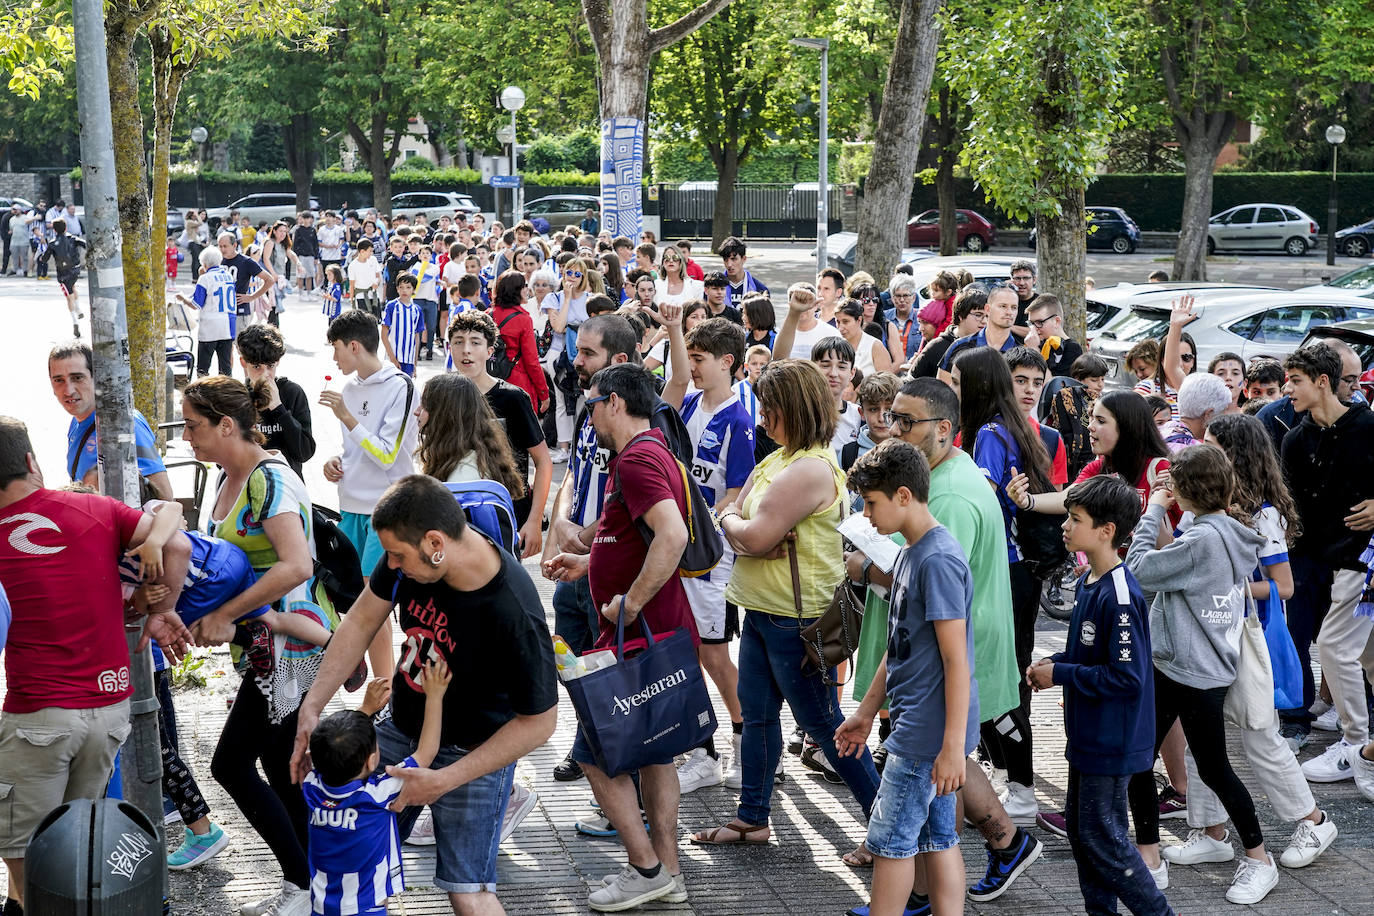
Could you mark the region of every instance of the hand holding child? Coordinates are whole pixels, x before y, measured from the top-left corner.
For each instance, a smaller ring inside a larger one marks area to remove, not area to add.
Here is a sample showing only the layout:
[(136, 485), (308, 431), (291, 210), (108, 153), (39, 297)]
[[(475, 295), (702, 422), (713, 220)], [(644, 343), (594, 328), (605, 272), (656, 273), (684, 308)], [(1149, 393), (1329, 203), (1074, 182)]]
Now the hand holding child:
[(163, 553), (161, 544), (154, 543), (150, 540), (145, 540), (144, 542), (126, 552), (126, 558), (135, 559), (140, 561), (143, 582), (160, 577), (163, 572)]

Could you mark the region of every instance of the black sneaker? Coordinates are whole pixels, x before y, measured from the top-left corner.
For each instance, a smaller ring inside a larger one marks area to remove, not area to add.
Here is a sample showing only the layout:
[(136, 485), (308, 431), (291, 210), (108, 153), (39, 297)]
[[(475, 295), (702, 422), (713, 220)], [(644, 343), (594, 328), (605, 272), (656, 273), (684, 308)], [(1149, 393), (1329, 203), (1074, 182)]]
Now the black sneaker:
[(885, 745), (880, 743), (879, 747), (871, 753), (874, 765), (879, 775), (882, 775), (888, 755), (888, 751)]
[[(903, 916), (931, 916), (932, 910), (929, 898), (920, 896), (913, 892), (910, 896), (903, 911)], [(870, 916), (870, 904), (865, 904), (846, 910), (846, 916)]]
[(1042, 854), (1043, 846), (1039, 841), (1024, 830), (1018, 827), (1010, 845), (1005, 850), (995, 850), (986, 844), (988, 864), (985, 876), (968, 890), (968, 898), (976, 902), (988, 902), (1002, 895), (1022, 872)]
[(583, 771), (579, 763), (572, 759), (570, 752), (553, 770), (554, 780), (561, 782), (572, 782), (584, 777)]
[(801, 756), (801, 761), (805, 767), (818, 773), (830, 784), (842, 784), (844, 780), (831, 765), (824, 752), (818, 745), (809, 745)]

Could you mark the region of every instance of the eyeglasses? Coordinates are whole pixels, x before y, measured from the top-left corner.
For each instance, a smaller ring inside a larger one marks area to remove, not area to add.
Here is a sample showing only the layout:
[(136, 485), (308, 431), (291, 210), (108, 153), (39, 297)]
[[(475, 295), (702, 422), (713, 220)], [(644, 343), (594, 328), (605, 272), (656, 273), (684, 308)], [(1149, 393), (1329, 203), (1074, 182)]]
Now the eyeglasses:
[(611, 394), (605, 394), (585, 399), (585, 407), (590, 415), (595, 405), (608, 400)]
[(1038, 320), (1034, 319), (1028, 319), (1030, 325), (1039, 331), (1043, 326), (1052, 321), (1059, 316), (1052, 315)]
[(900, 434), (909, 431), (918, 424), (930, 422), (938, 422), (948, 419), (943, 417), (922, 418), (918, 419), (902, 414), (896, 414), (886, 410), (883, 414), (883, 421)]
[(565, 277), (575, 279), (580, 279), (583, 277), (583, 273), (579, 271), (565, 271)]
[(969, 313), (970, 317), (974, 318), (981, 322), (985, 322), (987, 318), (986, 312), (976, 310)]
[(1359, 381), (1359, 375), (1352, 375), (1340, 376), (1340, 382), (1344, 383), (1347, 387), (1354, 387)]
[(1030, 282), (1034, 280), (1036, 276), (1023, 274), (1024, 275), (1014, 275), (1010, 278), (1012, 282)]
[(909, 292), (895, 292), (891, 294), (893, 299), (910, 299), (914, 298), (914, 294)]

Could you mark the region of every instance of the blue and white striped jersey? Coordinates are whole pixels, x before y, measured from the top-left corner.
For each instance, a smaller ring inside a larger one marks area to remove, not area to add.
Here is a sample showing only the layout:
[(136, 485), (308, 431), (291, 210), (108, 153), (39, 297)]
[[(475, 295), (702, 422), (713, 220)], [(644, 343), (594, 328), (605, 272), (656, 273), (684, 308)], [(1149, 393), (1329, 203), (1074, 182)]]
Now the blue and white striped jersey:
[[(313, 770), (301, 786), (309, 812), (308, 857), (311, 874), (312, 913), (328, 916), (345, 916), (383, 907), (388, 898), (404, 891), (400, 843), (394, 814), (386, 807), (400, 794), (403, 780), (381, 773), (337, 787), (327, 786)], [(399, 766), (418, 767), (415, 759), (408, 756)]]
[(758, 426), (758, 399), (753, 391), (751, 383), (747, 380), (740, 380), (735, 383), (733, 387), (740, 402), (748, 412), (754, 425)]
[(393, 352), (398, 362), (413, 366), (417, 360), (418, 346), (422, 331), (425, 327), (425, 320), (423, 311), (413, 298), (408, 304), (397, 298), (389, 301), (386, 305), (381, 323), (383, 327), (389, 328)]
[(707, 503), (715, 507), (729, 488), (743, 487), (754, 467), (754, 423), (747, 409), (734, 394), (711, 412), (703, 405), (703, 392), (693, 392), (684, 399), (681, 415), (695, 448), (691, 471)]

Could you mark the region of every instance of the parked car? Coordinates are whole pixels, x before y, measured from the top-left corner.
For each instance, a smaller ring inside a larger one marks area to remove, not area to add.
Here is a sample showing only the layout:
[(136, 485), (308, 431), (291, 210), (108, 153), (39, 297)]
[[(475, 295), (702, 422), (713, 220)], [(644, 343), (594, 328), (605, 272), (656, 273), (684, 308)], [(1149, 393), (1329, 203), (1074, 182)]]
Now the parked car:
[(919, 309), (929, 302), (928, 285), (938, 272), (945, 270), (956, 272), (961, 269), (967, 270), (976, 282), (991, 283), (1009, 282), (1012, 262), (1020, 260), (1029, 260), (1033, 265), (1034, 259), (997, 255), (963, 255), (959, 256), (932, 256), (913, 263), (913, 275), (918, 285), (918, 293), (915, 308)]
[(1323, 340), (1338, 339), (1350, 345), (1360, 359), (1362, 369), (1359, 384), (1367, 401), (1374, 404), (1374, 320), (1361, 318), (1330, 325), (1317, 326), (1310, 329), (1300, 346), (1304, 347)]
[(1335, 246), (1337, 251), (1345, 255), (1353, 257), (1363, 257), (1369, 254), (1374, 247), (1374, 218), (1370, 218), (1359, 224), (1341, 229), (1335, 233)]
[[(207, 218), (212, 228), (216, 228), (228, 218), (230, 211), (237, 210), (240, 217), (247, 216), (255, 227), (260, 222), (274, 223), (279, 218), (293, 224), (298, 214), (295, 193), (264, 192), (247, 195), (223, 207), (207, 209)], [(318, 212), (321, 208), (318, 199), (311, 197), (309, 201), (309, 209)]]
[(1111, 340), (1116, 338), (1116, 324), (1130, 315), (1130, 309), (1135, 306), (1154, 306), (1168, 308), (1172, 300), (1185, 293), (1214, 298), (1263, 292), (1278, 292), (1280, 288), (1237, 283), (1180, 281), (1159, 283), (1120, 284), (1095, 290), (1086, 296), (1089, 313), (1087, 349), (1094, 349), (1094, 342), (1098, 339)]
[[(1360, 318), (1374, 318), (1374, 303), (1335, 290), (1322, 293), (1299, 293), (1288, 291), (1270, 291), (1226, 296), (1199, 295), (1194, 320), (1185, 328), (1197, 345), (1197, 366), (1204, 370), (1208, 362), (1220, 352), (1235, 352), (1247, 361), (1259, 355), (1281, 360), (1298, 347), (1310, 328)], [(1095, 339), (1092, 350), (1109, 361), (1108, 386), (1133, 387), (1134, 376), (1124, 364), (1125, 353), (1139, 341), (1149, 338), (1162, 339), (1169, 329), (1170, 306), (1166, 303), (1162, 305), (1135, 306), (1113, 327), (1114, 339)]]
[(1367, 298), (1374, 299), (1374, 264), (1361, 267), (1335, 278), (1326, 284), (1304, 287), (1298, 292), (1316, 292), (1332, 289), (1341, 290)]
[[(841, 271), (847, 278), (855, 271), (854, 261), (857, 244), (858, 234), (854, 232), (840, 232), (827, 235), (827, 265)], [(934, 256), (934, 252), (928, 249), (904, 248), (900, 255), (900, 263), (911, 263)], [(813, 247), (811, 254), (815, 257), (816, 251)]]
[(1300, 256), (1316, 246), (1318, 227), (1316, 220), (1291, 205), (1263, 203), (1239, 205), (1212, 216), (1209, 222), (1207, 248), (1208, 254), (1221, 250), (1263, 250), (1282, 251), (1294, 256)]
[(21, 197), (0, 197), (0, 209), (7, 210), (14, 204), (19, 204), (22, 210), (26, 212), (34, 209), (34, 204), (30, 201)]
[(404, 216), (413, 221), (418, 213), (424, 213), (431, 224), (436, 223), (440, 215), (451, 216), (460, 211), (469, 216), (480, 212), (480, 208), (469, 195), (453, 192), (411, 192), (394, 195), (391, 200), (391, 216)]
[[(1122, 208), (1093, 206), (1085, 208), (1087, 228), (1086, 249), (1110, 251), (1120, 254), (1129, 254), (1134, 252), (1140, 241), (1140, 230), (1132, 218)], [(1028, 244), (1033, 250), (1036, 246), (1037, 227), (1032, 227), (1028, 237)]]
[(538, 217), (547, 220), (555, 230), (567, 225), (577, 225), (585, 216), (585, 210), (590, 209), (599, 216), (601, 207), (601, 199), (593, 195), (549, 195), (526, 203), (524, 207), (524, 218), (532, 220)]
[[(983, 252), (996, 242), (996, 230), (990, 221), (974, 211), (959, 208), (956, 212), (956, 236), (958, 246), (970, 252)], [(907, 246), (912, 247), (927, 247), (939, 250), (940, 229), (938, 209), (932, 209), (912, 217), (907, 224)]]

